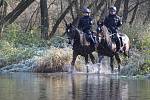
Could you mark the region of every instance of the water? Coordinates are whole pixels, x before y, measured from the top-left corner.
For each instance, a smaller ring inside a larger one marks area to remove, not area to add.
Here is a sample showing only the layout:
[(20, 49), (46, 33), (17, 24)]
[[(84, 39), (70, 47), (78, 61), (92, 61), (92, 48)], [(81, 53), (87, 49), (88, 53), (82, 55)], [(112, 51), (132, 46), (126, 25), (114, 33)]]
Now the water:
[(46, 74), (26, 73), (9, 73), (5, 74), (0, 74), (0, 100), (150, 100), (150, 80), (142, 79), (143, 80), (134, 79), (120, 78), (117, 76), (113, 75), (109, 75), (85, 74), (81, 73), (75, 74), (73, 75), (64, 73), (52, 74)]

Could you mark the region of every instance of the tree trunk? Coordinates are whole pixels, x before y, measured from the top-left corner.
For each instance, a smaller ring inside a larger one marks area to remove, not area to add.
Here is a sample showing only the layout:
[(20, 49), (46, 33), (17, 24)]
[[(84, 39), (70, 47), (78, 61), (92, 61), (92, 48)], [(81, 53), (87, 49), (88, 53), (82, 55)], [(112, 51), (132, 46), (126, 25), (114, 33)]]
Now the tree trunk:
[(49, 25), (48, 14), (47, 1), (48, 0), (40, 0), (41, 16), (41, 38), (46, 39), (47, 41), (48, 37), (48, 33)]
[(105, 4), (105, 6), (102, 10), (100, 16), (99, 21), (102, 22), (104, 21), (107, 11), (107, 4)]
[(84, 0), (80, 0), (80, 9), (82, 9), (85, 5), (84, 4)]
[(131, 26), (133, 22), (136, 16), (136, 15), (138, 8), (139, 3), (138, 1), (135, 7), (130, 21), (129, 23)]
[(3, 23), (4, 19), (5, 15), (6, 17), (7, 10), (7, 6), (8, 6), (7, 2), (2, 0), (0, 3), (0, 22), (1, 20), (0, 29), (0, 38), (2, 38), (3, 31), (4, 25)]
[[(73, 8), (72, 6), (70, 11), (73, 21), (75, 18), (73, 11)], [(69, 6), (71, 4), (72, 0), (68, 0)]]
[(143, 24), (146, 24), (150, 22), (150, 0), (148, 1), (148, 5), (147, 14), (143, 22)]
[(122, 0), (116, 0), (115, 4), (114, 5), (117, 9), (117, 14), (119, 11), (121, 6)]
[(107, 7), (109, 8), (112, 4), (112, 0), (107, 0)]
[(96, 14), (101, 8), (104, 4), (105, 2), (105, 0), (101, 0), (101, 1), (96, 7), (95, 12), (93, 12), (93, 16), (97, 15)]
[(0, 3), (0, 7), (4, 5), (3, 4), (4, 0), (1, 0)]
[(128, 12), (129, 8), (128, 10), (129, 0), (124, 0), (124, 5), (123, 16), (123, 20), (122, 18), (123, 23), (126, 23), (128, 15)]

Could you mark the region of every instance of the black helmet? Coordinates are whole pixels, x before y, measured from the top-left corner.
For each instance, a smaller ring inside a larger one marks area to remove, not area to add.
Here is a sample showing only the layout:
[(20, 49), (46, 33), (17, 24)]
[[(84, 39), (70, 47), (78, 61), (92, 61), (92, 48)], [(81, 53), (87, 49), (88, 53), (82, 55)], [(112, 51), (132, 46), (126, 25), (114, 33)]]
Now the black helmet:
[(84, 13), (91, 13), (91, 10), (89, 8), (85, 7), (82, 9), (83, 14)]
[(116, 12), (117, 10), (118, 9), (114, 6), (111, 6), (109, 9), (110, 12)]

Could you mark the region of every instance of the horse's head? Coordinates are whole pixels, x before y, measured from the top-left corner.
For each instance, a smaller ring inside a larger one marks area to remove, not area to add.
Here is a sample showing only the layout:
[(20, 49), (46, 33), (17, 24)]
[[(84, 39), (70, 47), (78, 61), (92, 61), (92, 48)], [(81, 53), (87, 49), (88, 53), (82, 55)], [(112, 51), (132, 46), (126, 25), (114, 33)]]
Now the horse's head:
[(103, 26), (104, 26), (103, 22), (99, 22), (98, 20), (97, 25), (97, 35), (100, 37), (104, 37), (104, 31)]
[(69, 40), (73, 40), (75, 37), (75, 27), (70, 23), (71, 24), (66, 24), (66, 32), (65, 32), (67, 35)]
[(97, 22), (97, 36), (99, 37), (99, 41), (101, 41), (101, 39), (105, 40), (108, 44), (109, 43), (111, 42), (111, 38), (110, 38), (108, 29), (107, 28), (104, 24), (103, 22)]
[[(91, 43), (87, 41), (85, 34), (83, 34), (83, 32), (71, 24), (68, 25), (67, 23), (66, 28), (66, 32), (65, 33), (67, 34), (69, 41), (69, 43), (73, 43), (71, 42), (75, 43), (73, 42), (80, 43), (82, 45), (84, 45), (89, 46), (90, 44)], [(75, 41), (74, 42), (74, 40), (75, 40)]]

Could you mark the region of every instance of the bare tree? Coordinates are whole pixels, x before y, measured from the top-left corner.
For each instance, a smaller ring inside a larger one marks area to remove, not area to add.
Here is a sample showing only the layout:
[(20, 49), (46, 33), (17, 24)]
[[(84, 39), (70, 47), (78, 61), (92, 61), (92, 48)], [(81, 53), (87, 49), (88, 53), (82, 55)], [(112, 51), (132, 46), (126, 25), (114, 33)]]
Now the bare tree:
[(4, 26), (3, 21), (4, 23), (4, 18), (6, 15), (7, 11), (7, 7), (8, 5), (6, 1), (2, 0), (1, 0), (0, 5), (0, 22), (1, 20), (0, 27), (0, 39), (2, 36)]

